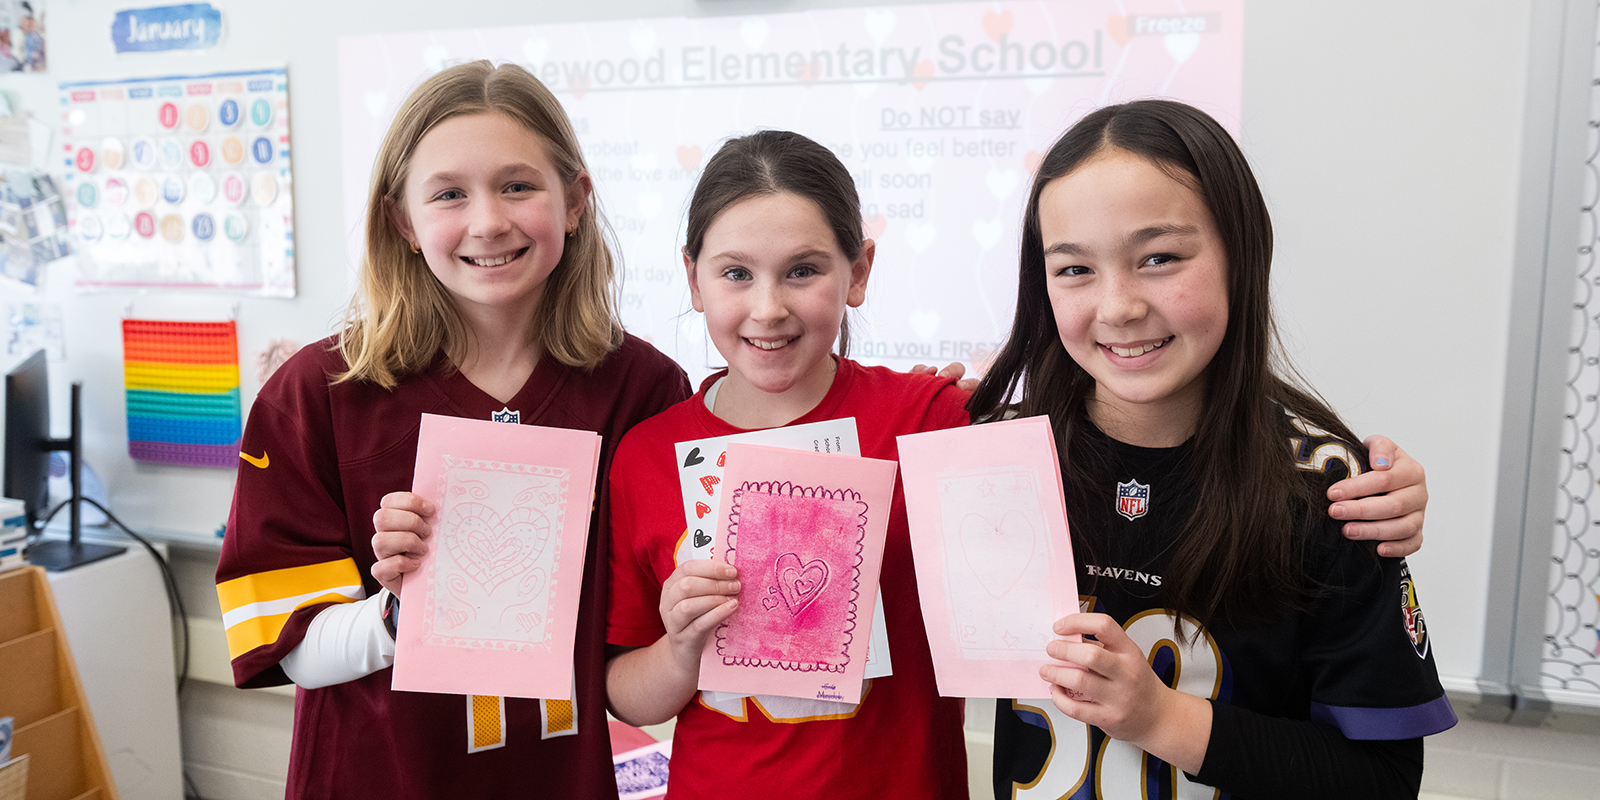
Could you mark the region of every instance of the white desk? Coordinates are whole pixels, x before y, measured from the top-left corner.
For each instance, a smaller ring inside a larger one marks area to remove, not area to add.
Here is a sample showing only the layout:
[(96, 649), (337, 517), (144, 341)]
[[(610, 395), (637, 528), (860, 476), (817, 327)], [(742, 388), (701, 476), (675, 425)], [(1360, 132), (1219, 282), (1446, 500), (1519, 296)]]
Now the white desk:
[(118, 539), (115, 543), (129, 546), (125, 553), (65, 572), (48, 574), (60, 616), (118, 792), (124, 800), (170, 800), (183, 797), (182, 774), (172, 624), (159, 568), (152, 557), (134, 541)]

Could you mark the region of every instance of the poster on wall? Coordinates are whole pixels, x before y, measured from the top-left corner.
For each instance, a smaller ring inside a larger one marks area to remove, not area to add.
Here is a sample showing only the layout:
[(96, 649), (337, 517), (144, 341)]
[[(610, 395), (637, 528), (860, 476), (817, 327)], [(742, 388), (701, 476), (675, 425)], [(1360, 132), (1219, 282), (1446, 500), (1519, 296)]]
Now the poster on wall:
[(222, 290), (262, 296), (292, 297), (295, 293), (292, 193), (286, 71), (280, 69), (66, 83), (61, 84), (63, 194), (69, 199), (69, 225), (78, 253), (78, 289), (147, 289)]
[(565, 107), (579, 135), (602, 208), (616, 232), (627, 277), (621, 299), (624, 323), (700, 377), (721, 363), (690, 303), (680, 252), (688, 197), (705, 161), (727, 137), (768, 128), (796, 130), (830, 147), (850, 170), (861, 194), (866, 232), (879, 245), (866, 305), (852, 320), (851, 356), (904, 369), (916, 363), (962, 361), (981, 370), (1007, 334), (1015, 298), (1016, 252), (1022, 212), (1036, 163), (1058, 135), (1090, 109), (1131, 99), (1164, 95), (1198, 105), (1237, 134), (1241, 84), (1242, 0), (1081, 0), (1074, 2), (998, 2), (826, 10), (753, 16), (647, 19), (343, 37), (339, 54), (343, 179), (349, 264), (359, 265), (370, 166), (396, 108), (422, 79), (451, 64), (480, 58), (523, 65), (548, 85)]

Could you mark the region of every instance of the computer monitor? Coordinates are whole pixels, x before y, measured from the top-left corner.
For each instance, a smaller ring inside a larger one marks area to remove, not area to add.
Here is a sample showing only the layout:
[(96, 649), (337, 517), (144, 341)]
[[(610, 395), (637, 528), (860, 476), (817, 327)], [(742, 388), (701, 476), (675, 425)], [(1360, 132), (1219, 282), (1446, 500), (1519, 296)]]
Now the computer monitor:
[(7, 373), (5, 380), (5, 442), (4, 495), (24, 502), (30, 532), (41, 532), (48, 509), (49, 460), (51, 451), (67, 451), (70, 455), (71, 496), (68, 500), (69, 540), (38, 541), (28, 549), (28, 561), (52, 571), (62, 571), (121, 553), (126, 547), (85, 543), (81, 542), (82, 451), (81, 383), (73, 382), (71, 390), (71, 433), (68, 439), (55, 439), (50, 436), (48, 379), (45, 352), (36, 352)]

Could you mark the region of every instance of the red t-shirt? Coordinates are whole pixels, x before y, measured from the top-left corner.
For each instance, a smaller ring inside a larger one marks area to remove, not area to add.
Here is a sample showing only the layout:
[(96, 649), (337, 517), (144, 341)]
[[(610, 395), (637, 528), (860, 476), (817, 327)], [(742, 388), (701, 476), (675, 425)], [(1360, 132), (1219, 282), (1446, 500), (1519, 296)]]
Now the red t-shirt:
[[(524, 387), (506, 404), (486, 395), (452, 367), (442, 353), (431, 367), (389, 391), (367, 382), (329, 383), (346, 366), (329, 338), (300, 350), (265, 384), (253, 405), (241, 444), (242, 461), (217, 576), (236, 683), (245, 688), (288, 683), (277, 662), (300, 642), (311, 619), (325, 604), (369, 597), (380, 588), (371, 576), (373, 516), (384, 493), (410, 490), (422, 412), (595, 431), (602, 435), (601, 476), (625, 430), (687, 396), (690, 387), (677, 364), (631, 335), (593, 371), (569, 368), (550, 358), (541, 359)], [(603, 506), (592, 518), (575, 647), (576, 702), (488, 698), (390, 691), (391, 670), (385, 669), (348, 683), (298, 692), (287, 791), (288, 798), (615, 797), (604, 703), (603, 610), (607, 595), (607, 529)]]
[[(880, 578), (893, 675), (871, 680), (859, 706), (824, 701), (760, 696), (720, 702), (701, 692), (677, 715), (668, 798), (959, 798), (968, 796), (961, 699), (938, 696), (915, 583), (904, 499), (897, 478)], [(676, 552), (685, 532), (674, 448), (676, 442), (742, 432), (708, 412), (703, 392), (634, 428), (620, 444), (610, 477), (612, 530), (611, 595), (607, 640), (616, 646), (651, 645), (665, 633), (658, 609), (662, 584), (676, 567)], [(833, 385), (819, 405), (791, 425), (855, 416), (863, 456), (897, 460), (896, 436), (965, 425), (967, 395), (947, 379), (900, 373), (841, 359)]]

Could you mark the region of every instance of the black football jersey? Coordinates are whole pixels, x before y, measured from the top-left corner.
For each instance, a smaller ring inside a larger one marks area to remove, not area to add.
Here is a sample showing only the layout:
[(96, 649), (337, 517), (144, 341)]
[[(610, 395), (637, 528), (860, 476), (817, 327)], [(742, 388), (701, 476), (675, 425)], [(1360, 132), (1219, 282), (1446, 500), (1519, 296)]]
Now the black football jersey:
[[(1118, 443), (1087, 426), (1094, 454), (1095, 489), (1083, 508), (1068, 507), (1083, 610), (1111, 615), (1149, 655), (1152, 667), (1173, 688), (1264, 715), (1332, 726), (1350, 740), (1410, 740), (1452, 727), (1456, 720), (1439, 683), (1415, 586), (1403, 559), (1378, 558), (1371, 545), (1348, 541), (1319, 504), (1300, 523), (1307, 578), (1322, 588), (1304, 600), (1304, 610), (1276, 615), (1265, 621), (1235, 627), (1221, 620), (1204, 629), (1187, 617), (1180, 622), (1188, 636), (1175, 638), (1173, 618), (1162, 604), (1163, 569), (1199, 497), (1188, 445), (1154, 449)], [(1034, 797), (1056, 799), (1229, 797), (1136, 748), (1062, 714), (1048, 699), (1001, 700), (997, 704), (994, 780), (997, 798)], [(1329, 437), (1303, 434), (1291, 441), (1297, 463), (1320, 490), (1365, 468), (1352, 449)]]

